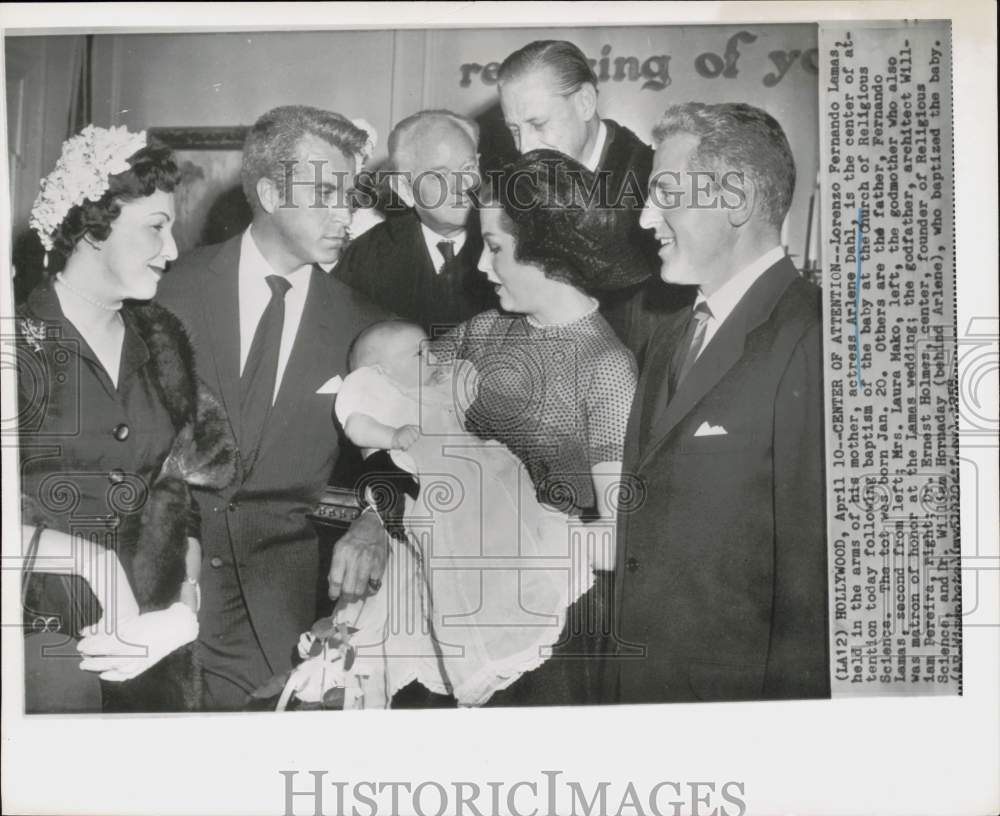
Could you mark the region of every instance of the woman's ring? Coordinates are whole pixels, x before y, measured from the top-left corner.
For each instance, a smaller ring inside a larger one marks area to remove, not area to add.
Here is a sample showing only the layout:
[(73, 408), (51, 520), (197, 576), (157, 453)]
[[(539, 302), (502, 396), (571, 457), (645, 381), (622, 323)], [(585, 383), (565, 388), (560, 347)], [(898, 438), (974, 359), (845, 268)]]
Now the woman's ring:
[(373, 592), (377, 592), (380, 588), (382, 584), (381, 579), (373, 578), (368, 579), (368, 586)]

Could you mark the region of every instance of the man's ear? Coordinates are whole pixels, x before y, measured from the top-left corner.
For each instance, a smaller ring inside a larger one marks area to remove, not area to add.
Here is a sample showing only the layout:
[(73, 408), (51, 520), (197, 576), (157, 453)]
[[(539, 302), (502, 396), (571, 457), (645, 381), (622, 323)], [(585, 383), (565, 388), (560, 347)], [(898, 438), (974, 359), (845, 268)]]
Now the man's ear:
[(589, 122), (597, 113), (597, 90), (590, 82), (584, 82), (574, 95), (573, 100), (582, 121)]
[(407, 207), (413, 208), (415, 203), (415, 198), (408, 174), (400, 171), (390, 173), (389, 180), (389, 184), (390, 188)]
[(760, 207), (760, 200), (758, 188), (751, 177), (745, 173), (729, 174), (722, 176), (719, 194), (719, 204), (727, 209), (727, 215), (730, 225), (734, 227), (741, 227), (746, 224)]
[(255, 189), (259, 200), (263, 209), (270, 214), (274, 213), (281, 203), (280, 192), (277, 186), (273, 180), (267, 177), (262, 177), (258, 179)]

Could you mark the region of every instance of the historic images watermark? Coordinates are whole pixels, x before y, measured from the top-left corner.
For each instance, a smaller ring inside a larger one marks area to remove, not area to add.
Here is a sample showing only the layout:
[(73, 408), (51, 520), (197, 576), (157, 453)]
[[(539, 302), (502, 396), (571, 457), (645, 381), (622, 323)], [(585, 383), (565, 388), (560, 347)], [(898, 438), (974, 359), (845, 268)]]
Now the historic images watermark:
[(280, 770), (283, 814), (289, 816), (399, 816), (406, 813), (421, 816), (598, 816), (627, 813), (649, 816), (744, 816), (748, 811), (745, 782), (737, 780), (715, 781), (683, 781), (663, 780), (649, 786), (629, 782), (621, 783), (583, 781), (564, 778), (564, 771), (542, 770), (539, 778), (480, 783), (471, 781), (385, 781), (363, 780), (351, 782), (334, 778), (325, 770)]
[(418, 208), (431, 210), (471, 203), (477, 207), (483, 205), (483, 191), (489, 190), (491, 197), (499, 198), (522, 210), (550, 206), (558, 209), (560, 202), (540, 202), (533, 197), (524, 197), (527, 191), (539, 188), (541, 173), (550, 173), (554, 179), (558, 168), (564, 173), (568, 192), (578, 193), (586, 205), (612, 210), (641, 209), (647, 200), (660, 209), (736, 209), (746, 204), (748, 178), (741, 169), (705, 169), (663, 170), (653, 174), (645, 185), (635, 173), (627, 172), (620, 186), (611, 187), (612, 174), (607, 171), (590, 172), (582, 168), (561, 169), (562, 161), (554, 158), (539, 160), (540, 168), (521, 168), (512, 172), (494, 168), (484, 173), (472, 166), (453, 170), (428, 169), (415, 173), (407, 170), (383, 169), (352, 174), (341, 170), (327, 170), (327, 163), (322, 160), (309, 161), (312, 171), (306, 171), (301, 162), (290, 160), (281, 162), (283, 173), (280, 183), (282, 208), (303, 206), (296, 200), (295, 189), (312, 189), (312, 202), (307, 206), (317, 209), (371, 209), (383, 202), (380, 191), (407, 185)]

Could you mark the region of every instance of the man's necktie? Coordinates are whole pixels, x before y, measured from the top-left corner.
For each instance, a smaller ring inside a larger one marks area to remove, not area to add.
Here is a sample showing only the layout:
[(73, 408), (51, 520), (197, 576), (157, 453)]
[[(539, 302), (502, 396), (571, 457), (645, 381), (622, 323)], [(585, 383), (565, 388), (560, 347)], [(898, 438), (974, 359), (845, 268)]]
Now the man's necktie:
[(271, 297), (256, 328), (248, 356), (241, 377), (242, 451), (244, 464), (247, 469), (253, 463), (273, 401), (279, 352), (285, 312), (285, 295), (292, 284), (283, 276), (267, 275), (266, 281), (271, 290)]
[(644, 447), (649, 440), (649, 436), (657, 419), (665, 412), (669, 401), (673, 399), (680, 384), (693, 365), (704, 342), (708, 318), (712, 315), (706, 302), (700, 301), (694, 308), (688, 323), (675, 348), (667, 368), (666, 376), (662, 379), (654, 401), (640, 428), (640, 445)]
[(671, 365), (670, 382), (671, 399), (695, 362), (703, 345), (709, 318), (713, 315), (706, 301), (699, 301), (694, 307), (690, 321), (683, 337), (679, 343)]
[(438, 272), (443, 273), (449, 268), (455, 259), (454, 248), (454, 242), (450, 240), (444, 240), (436, 244), (437, 249), (439, 250), (444, 259), (444, 261)]

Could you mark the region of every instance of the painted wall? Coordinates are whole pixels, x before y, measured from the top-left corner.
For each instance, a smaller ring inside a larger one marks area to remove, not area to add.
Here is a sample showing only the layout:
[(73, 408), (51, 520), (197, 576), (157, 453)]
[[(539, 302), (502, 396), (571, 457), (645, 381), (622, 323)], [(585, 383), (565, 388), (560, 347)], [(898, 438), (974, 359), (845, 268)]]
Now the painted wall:
[(768, 26), (720, 26), (429, 31), (423, 102), (428, 107), (452, 107), (460, 112), (483, 111), (496, 101), (495, 68), (505, 56), (533, 39), (568, 39), (597, 64), (600, 113), (629, 127), (642, 139), (650, 142), (652, 129), (667, 105), (684, 101), (745, 102), (765, 109), (780, 122), (789, 140), (797, 166), (798, 181), (789, 220), (788, 243), (792, 254), (803, 254), (809, 203), (818, 169), (818, 75), (815, 68), (816, 27), (812, 25), (776, 25)]
[(389, 126), (392, 85), (393, 31), (376, 32), (150, 35), (122, 35), (98, 38), (105, 57), (113, 64), (112, 87), (103, 96), (109, 100), (111, 121), (132, 127), (249, 124), (262, 112), (280, 104), (306, 104), (336, 110), (350, 117), (365, 116), (385, 135)]
[[(369, 31), (97, 35), (94, 44), (94, 120), (99, 124), (125, 124), (130, 127), (250, 124), (263, 111), (278, 104), (303, 103), (334, 109), (352, 117), (364, 117), (377, 127), (381, 139), (376, 161), (385, 156), (385, 139), (391, 123), (423, 107), (444, 107), (476, 115), (496, 102), (495, 63), (531, 39), (558, 37), (574, 41), (597, 63), (601, 113), (622, 122), (648, 141), (653, 124), (668, 103), (687, 100), (744, 101), (763, 107), (780, 120), (791, 142), (800, 175), (788, 235), (792, 252), (800, 255), (804, 241), (806, 212), (817, 169), (817, 76), (811, 60), (817, 41), (813, 25), (737, 26), (682, 27)], [(43, 157), (42, 165), (50, 167), (57, 154)]]

